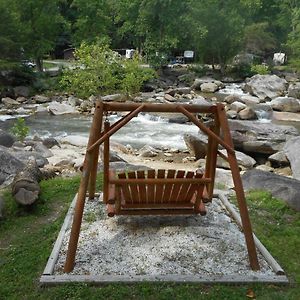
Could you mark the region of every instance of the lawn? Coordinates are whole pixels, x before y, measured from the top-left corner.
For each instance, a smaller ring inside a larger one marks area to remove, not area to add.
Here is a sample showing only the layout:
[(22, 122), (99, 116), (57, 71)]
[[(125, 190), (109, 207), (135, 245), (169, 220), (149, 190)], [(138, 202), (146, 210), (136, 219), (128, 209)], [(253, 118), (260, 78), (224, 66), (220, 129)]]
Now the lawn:
[(251, 299), (255, 295), (256, 299), (300, 299), (300, 240), (299, 236), (300, 230), (300, 214), (293, 211), (280, 201), (272, 198), (267, 192), (252, 192), (247, 196), (250, 213), (255, 233), (285, 270), (291, 282), (290, 286), (281, 286), (262, 284), (236, 285), (219, 285), (154, 283), (124, 284), (111, 284), (100, 287), (93, 287), (86, 284), (68, 284), (61, 286), (48, 288), (40, 287), (39, 280), (53, 246), (70, 203), (78, 187), (79, 181), (78, 176), (70, 179), (55, 178), (41, 183), (42, 193), (39, 200), (34, 207), (27, 209), (17, 206), (10, 197), (9, 192), (4, 193), (6, 203), (4, 215), (4, 219), (0, 222), (0, 299), (153, 299)]

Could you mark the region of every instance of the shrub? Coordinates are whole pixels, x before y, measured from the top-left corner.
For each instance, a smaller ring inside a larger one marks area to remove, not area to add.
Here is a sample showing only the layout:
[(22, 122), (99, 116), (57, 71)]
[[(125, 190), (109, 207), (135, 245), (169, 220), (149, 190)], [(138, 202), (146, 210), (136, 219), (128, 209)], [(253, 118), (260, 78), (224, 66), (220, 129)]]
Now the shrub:
[(264, 75), (270, 74), (270, 70), (268, 66), (266, 65), (252, 65), (251, 67), (251, 71), (253, 74), (257, 74)]
[(25, 125), (25, 120), (22, 118), (18, 118), (15, 122), (12, 128), (11, 129), (12, 134), (20, 141), (23, 142), (26, 136), (28, 135), (29, 131), (29, 127)]
[(131, 60), (124, 61), (117, 53), (113, 51), (106, 45), (97, 43), (89, 45), (84, 43), (74, 52), (77, 59), (77, 67), (72, 70), (65, 70), (62, 77), (61, 84), (67, 91), (75, 94), (81, 97), (87, 97), (91, 95), (106, 94), (118, 91), (124, 91), (127, 93), (134, 93), (138, 91), (144, 81), (153, 77), (154, 73), (150, 71), (147, 71), (139, 66), (138, 58)]

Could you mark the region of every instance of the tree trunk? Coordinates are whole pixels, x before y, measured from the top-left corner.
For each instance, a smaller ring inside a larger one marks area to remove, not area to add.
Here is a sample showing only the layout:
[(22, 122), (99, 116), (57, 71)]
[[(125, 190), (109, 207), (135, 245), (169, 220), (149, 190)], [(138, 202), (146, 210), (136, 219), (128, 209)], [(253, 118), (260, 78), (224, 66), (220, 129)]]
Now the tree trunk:
[(16, 202), (23, 205), (30, 205), (34, 203), (38, 198), (40, 191), (39, 181), (43, 179), (47, 179), (55, 176), (56, 175), (53, 170), (45, 171), (41, 171), (38, 167), (36, 161), (30, 161), (21, 171), (17, 173), (12, 184), (12, 194)]
[(38, 72), (43, 72), (43, 62), (41, 58), (39, 57), (38, 57), (35, 59), (36, 63), (36, 67)]

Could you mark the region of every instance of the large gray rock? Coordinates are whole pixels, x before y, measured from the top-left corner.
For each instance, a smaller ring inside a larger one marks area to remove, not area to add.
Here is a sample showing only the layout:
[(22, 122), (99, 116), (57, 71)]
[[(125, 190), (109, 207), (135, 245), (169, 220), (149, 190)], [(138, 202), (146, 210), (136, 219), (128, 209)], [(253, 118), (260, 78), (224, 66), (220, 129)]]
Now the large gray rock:
[(250, 107), (247, 107), (243, 109), (238, 113), (239, 118), (242, 120), (253, 120), (257, 119), (256, 113), (255, 113), (254, 109)]
[(219, 87), (216, 83), (212, 82), (207, 82), (209, 83), (203, 83), (200, 88), (202, 92), (207, 93), (212, 93), (216, 92), (219, 88)]
[(190, 103), (194, 105), (197, 105), (210, 106), (213, 104), (207, 100), (203, 97), (201, 96), (197, 96), (197, 97), (192, 99)]
[(20, 170), (24, 167), (24, 163), (6, 150), (4, 147), (0, 147), (0, 184), (1, 184), (6, 181), (6, 180), (9, 176), (14, 175)]
[(300, 101), (295, 98), (289, 97), (278, 97), (274, 99), (269, 103), (273, 109), (274, 110), (286, 112), (299, 112), (300, 110)]
[(260, 99), (257, 97), (249, 95), (243, 95), (242, 97), (241, 95), (240, 101), (245, 104), (249, 106), (251, 105), (255, 105), (260, 103)]
[(3, 100), (1, 100), (3, 104), (4, 104), (6, 108), (15, 108), (19, 106), (20, 105), (19, 102), (18, 102), (15, 100), (11, 98), (7, 97), (3, 98), (1, 99)]
[(207, 140), (203, 139), (203, 137), (202, 135), (196, 136), (192, 134), (184, 134), (184, 140), (187, 147), (189, 151), (197, 160), (205, 157), (207, 152)]
[(243, 185), (246, 190), (251, 190), (256, 189), (266, 190), (271, 192), (272, 196), (283, 200), (289, 206), (297, 211), (300, 211), (300, 181), (282, 176), (272, 173), (254, 169), (244, 173), (242, 176)]
[(269, 123), (262, 123), (254, 121), (229, 120), (229, 125), (235, 148), (243, 152), (252, 152), (266, 154), (272, 154), (282, 150), (284, 145), (287, 140), (294, 136), (298, 136), (298, 132), (296, 128), (292, 126), (278, 125), (273, 124)]
[(297, 98), (300, 99), (300, 82), (297, 82), (290, 84), (288, 90), (288, 96), (291, 97)]
[(252, 77), (247, 79), (245, 84), (244, 89), (251, 94), (254, 95), (263, 100), (268, 99), (273, 99), (277, 97), (282, 96), (284, 95), (287, 89), (288, 84), (286, 80), (281, 78), (276, 75), (261, 75), (257, 74)]
[(290, 163), (293, 174), (293, 177), (299, 180), (300, 180), (300, 157), (299, 153), (300, 145), (300, 136), (296, 137), (295, 137), (287, 141), (284, 147), (284, 151)]
[(87, 145), (88, 141), (88, 137), (86, 137), (78, 135), (68, 135), (68, 136), (61, 138), (61, 143), (71, 144), (71, 145), (79, 147), (85, 147)]
[(158, 155), (159, 151), (156, 149), (149, 145), (146, 145), (140, 149), (139, 152), (139, 156), (142, 157), (154, 157)]
[(33, 97), (33, 101), (38, 104), (41, 104), (46, 103), (51, 101), (51, 99), (49, 97), (41, 95), (36, 95)]
[(66, 102), (59, 103), (59, 102), (54, 101), (50, 103), (48, 108), (50, 112), (54, 115), (74, 114), (78, 114), (79, 113), (77, 109), (74, 107), (70, 105)]
[(289, 166), (290, 164), (284, 151), (280, 151), (268, 157), (268, 159), (273, 167), (282, 167)]
[(247, 107), (246, 104), (243, 103), (238, 101), (236, 101), (230, 104), (230, 110), (232, 110), (238, 113), (239, 112)]
[(231, 104), (235, 102), (241, 102), (241, 97), (243, 96), (236, 94), (233, 94), (229, 95), (224, 98), (224, 102), (229, 103), (227, 104)]
[(0, 130), (0, 145), (7, 147), (11, 147), (15, 141), (15, 140), (14, 136), (6, 132), (1, 129)]
[[(238, 164), (243, 168), (241, 169), (249, 169), (253, 168), (256, 163), (256, 161), (250, 156), (243, 153), (239, 151), (235, 151), (236, 156)], [(218, 167), (229, 169), (229, 164), (227, 161), (220, 157), (218, 157), (217, 164)], [(227, 155), (227, 151), (225, 150), (220, 150), (226, 157)]]
[(105, 101), (112, 102), (110, 101), (119, 102), (125, 102), (127, 99), (126, 95), (122, 94), (114, 94), (110, 95), (107, 95), (102, 97), (102, 100)]

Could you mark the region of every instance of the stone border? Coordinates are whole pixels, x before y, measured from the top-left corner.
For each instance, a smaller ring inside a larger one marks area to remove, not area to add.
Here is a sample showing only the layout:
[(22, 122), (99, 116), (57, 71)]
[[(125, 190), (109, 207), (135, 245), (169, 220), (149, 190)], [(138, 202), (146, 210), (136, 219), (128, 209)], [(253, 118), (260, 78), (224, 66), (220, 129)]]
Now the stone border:
[[(279, 284), (289, 284), (288, 278), (286, 276), (284, 271), (268, 251), (254, 234), (254, 240), (256, 246), (275, 273), (275, 276), (263, 275), (219, 275), (206, 276), (190, 275), (179, 275), (175, 274), (154, 276), (146, 275), (133, 276), (115, 275), (93, 276), (95, 275), (71, 275), (67, 274), (61, 275), (53, 275), (55, 264), (56, 264), (63, 241), (65, 233), (71, 224), (73, 218), (77, 196), (76, 194), (71, 204), (49, 258), (40, 280), (41, 285), (46, 286), (51, 286), (73, 282), (89, 283), (95, 285), (107, 284), (116, 282), (129, 283), (144, 282), (142, 281), (153, 282), (167, 282), (190, 283), (203, 283), (212, 284), (217, 283), (238, 284), (253, 283), (257, 282)], [(226, 194), (221, 191), (216, 191), (214, 196), (218, 197), (236, 222), (240, 228), (241, 226), (241, 221), (239, 215), (227, 199)]]

